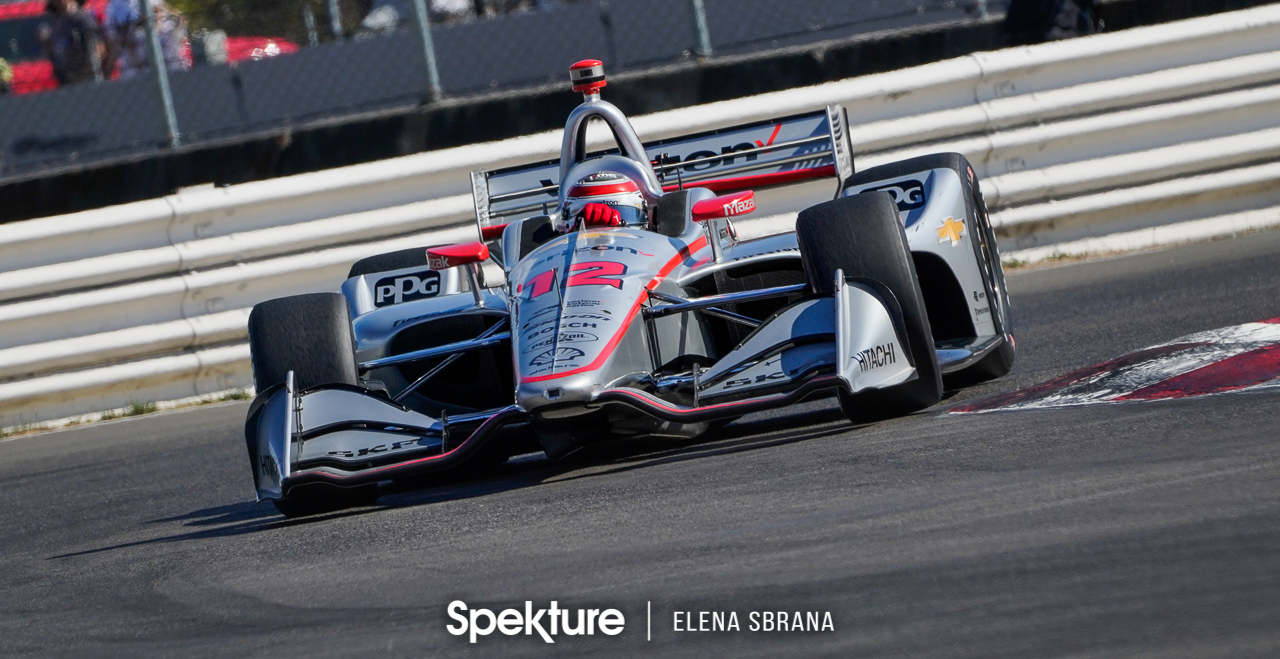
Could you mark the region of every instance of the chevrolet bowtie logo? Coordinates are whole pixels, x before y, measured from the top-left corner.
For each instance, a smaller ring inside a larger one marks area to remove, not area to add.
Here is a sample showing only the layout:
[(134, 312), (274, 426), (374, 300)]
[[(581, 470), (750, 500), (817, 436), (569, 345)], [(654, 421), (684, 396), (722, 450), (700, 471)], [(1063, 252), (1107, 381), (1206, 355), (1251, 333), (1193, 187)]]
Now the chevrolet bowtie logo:
[(942, 226), (937, 229), (940, 244), (949, 240), (953, 246), (959, 244), (962, 235), (965, 229), (963, 220), (957, 221), (949, 217), (942, 221)]

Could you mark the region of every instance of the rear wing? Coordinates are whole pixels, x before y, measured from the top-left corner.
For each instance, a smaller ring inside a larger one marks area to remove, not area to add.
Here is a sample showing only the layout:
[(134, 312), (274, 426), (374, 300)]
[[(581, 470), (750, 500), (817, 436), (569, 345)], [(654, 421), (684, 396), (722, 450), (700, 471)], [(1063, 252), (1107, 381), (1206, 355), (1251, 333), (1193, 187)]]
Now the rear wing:
[[(820, 178), (836, 177), (840, 189), (853, 173), (852, 150), (845, 111), (837, 104), (818, 111), (643, 144), (665, 191), (688, 187), (703, 187), (719, 192), (761, 188)], [(472, 173), (473, 196), (480, 232), (486, 240), (498, 238), (502, 225), (537, 214), (549, 214), (557, 208), (559, 189), (559, 159), (528, 165)], [(619, 152), (613, 150), (590, 153), (591, 157)]]

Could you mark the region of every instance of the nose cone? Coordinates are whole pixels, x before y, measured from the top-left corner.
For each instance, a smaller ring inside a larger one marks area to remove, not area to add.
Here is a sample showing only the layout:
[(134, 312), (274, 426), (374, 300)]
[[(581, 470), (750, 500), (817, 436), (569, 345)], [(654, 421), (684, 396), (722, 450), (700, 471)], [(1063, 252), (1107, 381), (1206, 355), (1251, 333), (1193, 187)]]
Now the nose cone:
[(565, 377), (542, 381), (521, 383), (517, 388), (516, 397), (517, 402), (524, 410), (532, 412), (541, 408), (554, 407), (565, 407), (564, 414), (569, 415), (588, 412), (582, 406), (592, 401), (604, 389), (589, 375), (571, 375)]

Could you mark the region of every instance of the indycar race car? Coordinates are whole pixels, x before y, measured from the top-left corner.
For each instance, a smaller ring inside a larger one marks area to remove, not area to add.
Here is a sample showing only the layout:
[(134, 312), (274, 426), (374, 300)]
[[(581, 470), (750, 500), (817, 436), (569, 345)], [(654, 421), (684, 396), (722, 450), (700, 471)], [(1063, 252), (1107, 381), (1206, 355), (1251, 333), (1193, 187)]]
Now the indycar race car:
[[(248, 325), (257, 396), (250, 407), (245, 432), (259, 501), (270, 498), (285, 516), (308, 514), (376, 499), (379, 483), (542, 450), (554, 460), (592, 443), (618, 438), (692, 437), (746, 414), (833, 394), (850, 421), (864, 423), (921, 410), (939, 402), (945, 377), (950, 388), (1002, 376), (1012, 368), (1015, 352), (1004, 277), (978, 182), (963, 155), (938, 153), (855, 172), (845, 112), (836, 105), (820, 111), (643, 144), (621, 110), (599, 98), (606, 81), (600, 61), (574, 64), (570, 78), (586, 100), (568, 116), (559, 160), (472, 174), (479, 242), (418, 248), (375, 256), (355, 263), (339, 292), (274, 299), (255, 306)], [(794, 231), (740, 241), (732, 220), (756, 209), (755, 191), (788, 191), (821, 179), (835, 182), (835, 196), (799, 212)], [(588, 154), (586, 132), (591, 120), (605, 123), (617, 148)]]

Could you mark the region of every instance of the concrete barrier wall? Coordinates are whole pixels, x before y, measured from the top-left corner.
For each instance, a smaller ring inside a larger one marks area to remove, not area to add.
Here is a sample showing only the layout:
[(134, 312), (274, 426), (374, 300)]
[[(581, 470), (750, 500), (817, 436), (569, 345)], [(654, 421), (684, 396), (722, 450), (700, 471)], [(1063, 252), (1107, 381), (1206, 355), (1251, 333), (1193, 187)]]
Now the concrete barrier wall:
[[(643, 139), (656, 139), (841, 104), (848, 108), (859, 169), (934, 151), (964, 152), (978, 171), (1006, 258), (1025, 260), (1099, 249), (1119, 249), (1280, 224), (1280, 61), (1280, 6), (1272, 6), (1061, 42), (978, 54), (910, 69), (633, 118)], [(244, 321), (252, 304), (272, 297), (336, 288), (353, 260), (402, 247), (474, 238), (468, 172), (558, 156), (559, 131), (244, 185), (188, 189), (162, 199), (0, 226), (0, 426), (117, 408), (128, 403), (183, 398), (251, 384)], [(786, 229), (794, 211), (822, 197), (781, 194), (761, 204), (772, 216), (743, 226), (744, 234)], [(590, 141), (603, 146), (607, 135), (595, 132)]]

